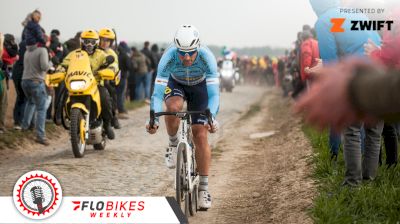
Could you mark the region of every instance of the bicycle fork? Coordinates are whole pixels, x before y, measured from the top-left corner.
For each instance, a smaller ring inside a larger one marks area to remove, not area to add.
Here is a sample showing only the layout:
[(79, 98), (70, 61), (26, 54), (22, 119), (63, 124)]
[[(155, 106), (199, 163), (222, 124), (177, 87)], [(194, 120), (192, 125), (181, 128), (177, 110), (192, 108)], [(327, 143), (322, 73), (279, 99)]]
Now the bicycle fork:
[(188, 186), (186, 186), (190, 189), (184, 189), (190, 191), (188, 192), (193, 192), (194, 186), (198, 185), (199, 183), (199, 175), (196, 174), (196, 170), (195, 169), (194, 171), (192, 157), (193, 159), (193, 150), (187, 139), (188, 133), (189, 128), (188, 127), (189, 124), (183, 120), (181, 123), (181, 127), (182, 127), (180, 135), (180, 140), (178, 146), (178, 150), (182, 150), (184, 167), (185, 166), (186, 166), (186, 170), (185, 177), (187, 178)]

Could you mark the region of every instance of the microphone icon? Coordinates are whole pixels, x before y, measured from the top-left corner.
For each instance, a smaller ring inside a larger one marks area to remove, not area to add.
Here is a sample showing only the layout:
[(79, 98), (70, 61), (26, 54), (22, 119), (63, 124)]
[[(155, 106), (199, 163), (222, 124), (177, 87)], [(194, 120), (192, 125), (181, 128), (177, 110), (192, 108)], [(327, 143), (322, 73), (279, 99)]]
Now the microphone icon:
[(39, 214), (42, 214), (44, 212), (45, 208), (43, 208), (43, 204), (42, 204), (45, 200), (43, 193), (43, 191), (41, 187), (39, 186), (35, 186), (30, 189), (31, 194), (33, 203), (37, 205), (38, 210)]

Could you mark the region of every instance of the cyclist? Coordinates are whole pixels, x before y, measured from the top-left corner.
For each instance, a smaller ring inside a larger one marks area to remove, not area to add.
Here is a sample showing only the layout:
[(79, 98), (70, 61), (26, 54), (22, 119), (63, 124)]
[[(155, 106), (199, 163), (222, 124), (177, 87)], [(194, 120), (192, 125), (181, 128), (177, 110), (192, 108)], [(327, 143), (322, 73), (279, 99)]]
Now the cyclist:
[[(111, 109), (111, 102), (109, 94), (107, 90), (104, 86), (100, 79), (97, 75), (97, 72), (101, 66), (105, 63), (107, 55), (103, 50), (98, 49), (99, 35), (95, 30), (90, 29), (81, 33), (81, 49), (78, 49), (70, 53), (62, 62), (57, 69), (57, 71), (66, 71), (69, 65), (71, 56), (76, 51), (83, 50), (88, 53), (91, 66), (94, 75), (99, 84), (98, 87), (100, 95), (101, 101), (101, 108), (102, 106), (101, 115), (104, 123), (104, 127), (106, 131), (107, 137), (110, 139), (114, 139), (115, 135), (111, 125), (112, 112)], [(116, 71), (111, 65), (107, 67), (115, 71)]]
[[(217, 65), (215, 57), (207, 47), (200, 45), (199, 32), (193, 25), (183, 25), (177, 31), (174, 38), (175, 46), (171, 46), (165, 52), (162, 57), (158, 67), (158, 72), (155, 83), (155, 89), (151, 99), (151, 108), (156, 112), (162, 111), (164, 100), (168, 112), (177, 112), (183, 109), (184, 100), (187, 100), (187, 109), (190, 111), (203, 111), (209, 108), (214, 118), (212, 127), (209, 127), (206, 116), (200, 115), (192, 115), (192, 124), (193, 138), (196, 149), (196, 159), (200, 176), (199, 195), (199, 207), (207, 209), (211, 207), (211, 198), (208, 188), (208, 182), (209, 168), (211, 160), (211, 150), (207, 138), (207, 131), (213, 133), (217, 131), (218, 127), (218, 123), (215, 118), (219, 109), (219, 75), (217, 71)], [(169, 137), (169, 145), (165, 156), (167, 167), (171, 168), (175, 168), (176, 147), (178, 142), (177, 132), (179, 127), (179, 118), (166, 115), (165, 119), (167, 130)], [(146, 126), (147, 130), (150, 134), (156, 133), (158, 126), (158, 119), (154, 127)]]
[[(112, 55), (115, 59), (115, 61), (110, 65), (115, 71), (119, 71), (119, 66), (118, 57), (114, 50), (111, 48), (115, 39), (116, 36), (113, 30), (108, 28), (103, 28), (99, 30), (99, 37), (100, 39), (99, 44), (99, 48), (103, 50), (108, 55)], [(112, 126), (117, 129), (120, 129), (120, 125), (117, 116), (116, 117), (117, 101), (116, 85), (115, 81), (105, 81), (105, 86), (107, 89), (110, 95), (112, 103), (112, 113), (113, 117), (111, 121)]]

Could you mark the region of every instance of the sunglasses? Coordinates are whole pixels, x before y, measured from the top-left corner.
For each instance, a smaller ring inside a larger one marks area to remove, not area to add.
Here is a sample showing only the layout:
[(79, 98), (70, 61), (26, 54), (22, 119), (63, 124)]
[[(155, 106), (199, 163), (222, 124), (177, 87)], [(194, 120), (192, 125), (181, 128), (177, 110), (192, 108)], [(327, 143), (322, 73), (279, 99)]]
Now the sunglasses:
[(103, 37), (99, 39), (103, 42), (111, 42), (112, 40), (108, 38), (103, 38)]
[(83, 39), (83, 43), (86, 45), (90, 45), (88, 44), (92, 45), (96, 45), (97, 41), (98, 40), (92, 39)]
[(193, 56), (196, 52), (197, 54), (197, 50), (186, 52), (179, 50), (177, 50), (179, 55), (183, 57), (187, 54), (190, 56)]

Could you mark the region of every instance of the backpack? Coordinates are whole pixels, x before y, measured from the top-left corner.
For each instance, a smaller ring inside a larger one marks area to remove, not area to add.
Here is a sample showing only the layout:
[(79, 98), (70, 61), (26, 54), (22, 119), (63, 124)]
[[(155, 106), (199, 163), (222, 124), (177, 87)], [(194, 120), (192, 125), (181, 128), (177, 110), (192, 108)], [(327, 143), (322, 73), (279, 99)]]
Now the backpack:
[(132, 64), (134, 71), (135, 71), (139, 74), (144, 74), (148, 73), (148, 69), (147, 60), (146, 56), (142, 54), (138, 54), (133, 56)]

